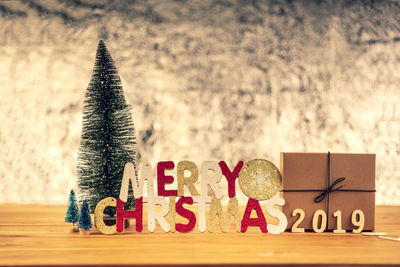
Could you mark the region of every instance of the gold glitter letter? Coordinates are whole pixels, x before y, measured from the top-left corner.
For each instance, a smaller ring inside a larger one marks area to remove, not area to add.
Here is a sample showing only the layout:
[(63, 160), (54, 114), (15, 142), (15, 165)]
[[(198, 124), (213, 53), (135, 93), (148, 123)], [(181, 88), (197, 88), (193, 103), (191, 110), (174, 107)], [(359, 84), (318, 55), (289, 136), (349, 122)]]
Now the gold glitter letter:
[(236, 197), (230, 199), (228, 205), (228, 209), (225, 217), (223, 213), (221, 204), (220, 200), (214, 197), (211, 202), (209, 216), (209, 220), (208, 231), (212, 233), (215, 229), (216, 217), (219, 217), (221, 231), (225, 233), (229, 231), (231, 221), (231, 217), (234, 216), (235, 220), (236, 231), (240, 233), (240, 218), (238, 201)]
[[(194, 186), (194, 182), (196, 182), (198, 178), (198, 169), (195, 163), (190, 161), (180, 161), (177, 165), (177, 180), (178, 192), (178, 196), (184, 196), (184, 185), (186, 185), (189, 190), (191, 194), (191, 196), (199, 196), (198, 192)], [(189, 177), (185, 177), (184, 174), (185, 170), (189, 170), (191, 174)]]
[(110, 206), (112, 207), (116, 207), (117, 202), (115, 198), (111, 197), (109, 197), (101, 200), (96, 206), (94, 216), (96, 227), (101, 233), (106, 234), (114, 234), (117, 232), (116, 229), (116, 225), (110, 226), (106, 226), (103, 220), (104, 214), (104, 210), (105, 208)]

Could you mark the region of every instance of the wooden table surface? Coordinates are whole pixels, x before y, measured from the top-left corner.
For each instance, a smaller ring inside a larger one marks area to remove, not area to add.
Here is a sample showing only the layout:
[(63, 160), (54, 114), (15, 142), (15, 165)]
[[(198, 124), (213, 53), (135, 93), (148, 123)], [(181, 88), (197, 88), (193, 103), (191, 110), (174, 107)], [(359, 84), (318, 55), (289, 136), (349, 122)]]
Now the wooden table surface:
[[(347, 233), (339, 235), (330, 233), (285, 233), (280, 235), (262, 234), (258, 228), (251, 227), (247, 233), (241, 234), (235, 233), (232, 228), (229, 234), (220, 233), (218, 229), (214, 234), (198, 232), (197, 228), (191, 233), (164, 233), (158, 228), (155, 233), (147, 233), (147, 221), (144, 219), (144, 231), (140, 234), (134, 233), (132, 226), (122, 234), (107, 236), (95, 232), (90, 235), (69, 234), (70, 225), (63, 222), (66, 210), (65, 206), (0, 204), (0, 266), (19, 265), (133, 265), (175, 265), (186, 264), (259, 265), (269, 264), (274, 265), (299, 264), (334, 265), (340, 264), (349, 265), (400, 265), (400, 242), (380, 239), (378, 237)], [(377, 206), (376, 211), (376, 231), (385, 232), (390, 236), (400, 237), (400, 206)]]

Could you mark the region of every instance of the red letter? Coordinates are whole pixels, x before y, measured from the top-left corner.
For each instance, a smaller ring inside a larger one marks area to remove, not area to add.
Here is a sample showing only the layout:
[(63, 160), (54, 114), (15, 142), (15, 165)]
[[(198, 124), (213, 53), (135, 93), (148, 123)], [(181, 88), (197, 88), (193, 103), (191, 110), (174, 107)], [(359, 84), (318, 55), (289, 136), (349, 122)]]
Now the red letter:
[(188, 219), (188, 223), (186, 224), (176, 223), (175, 228), (178, 231), (183, 233), (186, 232), (193, 230), (196, 224), (196, 218), (195, 214), (191, 211), (184, 208), (183, 204), (187, 203), (188, 204), (193, 204), (193, 198), (191, 197), (180, 197), (180, 198), (176, 204), (176, 212), (183, 217), (187, 218)]
[(171, 161), (167, 161), (165, 162), (159, 162), (157, 166), (158, 193), (158, 196), (177, 196), (177, 190), (166, 190), (165, 188), (165, 184), (169, 184), (173, 183), (175, 177), (171, 176), (166, 176), (164, 172), (166, 168), (167, 169), (170, 170), (174, 169), (174, 163)]
[[(263, 233), (267, 233), (267, 223), (261, 208), (259, 204), (258, 200), (253, 199), (249, 198), (243, 218), (241, 222), (241, 232), (243, 233), (247, 231), (248, 226), (259, 226), (261, 230)], [(253, 210), (255, 210), (258, 218), (250, 218), (251, 212)]]
[(239, 161), (238, 163), (232, 172), (230, 171), (228, 166), (227, 165), (224, 161), (221, 161), (220, 160), (219, 165), (223, 174), (226, 178), (228, 182), (228, 192), (229, 198), (231, 198), (235, 197), (236, 192), (235, 191), (235, 181), (244, 163), (242, 162), (244, 161)]
[(143, 228), (142, 218), (143, 216), (143, 197), (141, 197), (135, 200), (135, 210), (133, 211), (124, 211), (124, 202), (118, 198), (117, 203), (117, 223), (116, 227), (118, 233), (123, 231), (124, 221), (125, 218), (135, 218), (136, 220), (136, 230), (137, 232), (141, 232)]

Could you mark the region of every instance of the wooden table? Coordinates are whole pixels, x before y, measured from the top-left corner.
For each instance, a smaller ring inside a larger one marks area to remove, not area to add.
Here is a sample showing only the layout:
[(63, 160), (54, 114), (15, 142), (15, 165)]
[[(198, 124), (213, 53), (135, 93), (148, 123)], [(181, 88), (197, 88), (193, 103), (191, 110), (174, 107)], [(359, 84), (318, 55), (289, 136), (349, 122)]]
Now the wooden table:
[[(228, 265), (283, 265), (287, 264), (346, 265), (400, 265), (400, 242), (380, 239), (376, 237), (350, 233), (338, 235), (330, 233), (286, 233), (279, 235), (261, 234), (259, 228), (251, 228), (246, 234), (229, 233), (225, 234), (217, 232), (213, 234), (195, 231), (187, 234), (177, 233), (164, 233), (158, 228), (155, 233), (147, 233), (147, 221), (144, 222), (144, 233), (135, 234), (132, 226), (122, 234), (110, 236), (94, 233), (88, 236), (69, 233), (70, 225), (63, 222), (67, 206), (24, 205), (0, 204), (0, 265), (40, 265), (145, 265), (215, 264)], [(390, 236), (400, 236), (400, 206), (378, 206), (376, 210), (376, 231), (385, 232)]]

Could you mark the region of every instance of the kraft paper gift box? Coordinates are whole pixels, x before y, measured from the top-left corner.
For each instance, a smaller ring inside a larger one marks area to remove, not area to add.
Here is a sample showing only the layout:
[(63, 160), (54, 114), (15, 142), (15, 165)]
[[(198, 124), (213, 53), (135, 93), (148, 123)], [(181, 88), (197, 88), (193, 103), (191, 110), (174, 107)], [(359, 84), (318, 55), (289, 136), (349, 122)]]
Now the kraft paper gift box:
[[(363, 211), (365, 218), (364, 230), (374, 230), (375, 222), (375, 154), (320, 153), (289, 153), (283, 152), (281, 155), (281, 171), (283, 179), (283, 196), (285, 203), (283, 210), (288, 220), (288, 224), (287, 228), (290, 229), (299, 216), (292, 216), (293, 210), (299, 208), (305, 211), (305, 218), (298, 227), (308, 230), (312, 230), (312, 223), (314, 212), (320, 209), (325, 211), (327, 215), (327, 230), (331, 230), (336, 229), (336, 219), (332, 214), (339, 209), (342, 213), (342, 229), (349, 230), (358, 228), (351, 223), (351, 217), (354, 210), (359, 210)], [(321, 202), (316, 202), (316, 197), (323, 198)], [(332, 188), (329, 187), (336, 181)], [(338, 179), (343, 177), (346, 179)]]

